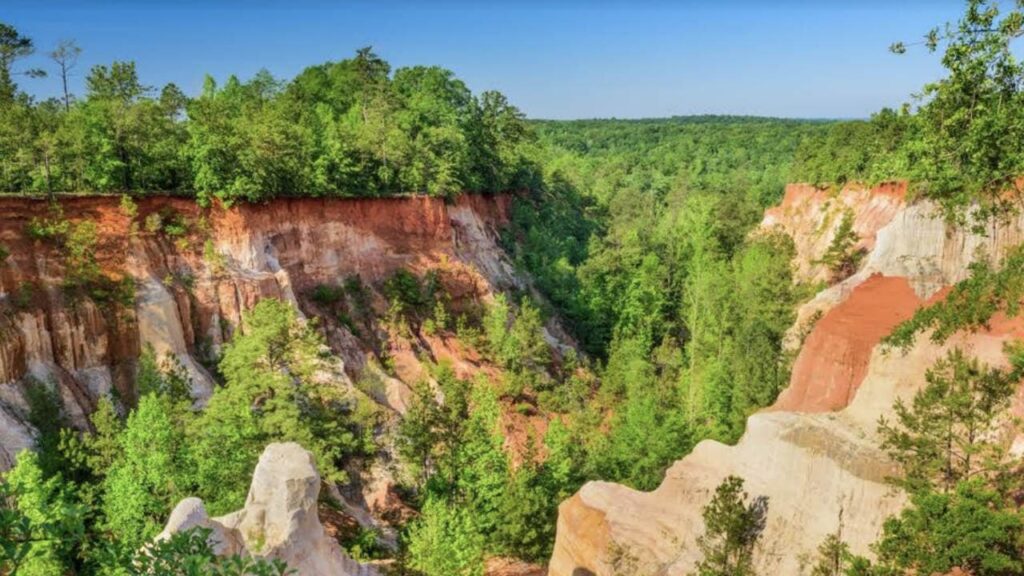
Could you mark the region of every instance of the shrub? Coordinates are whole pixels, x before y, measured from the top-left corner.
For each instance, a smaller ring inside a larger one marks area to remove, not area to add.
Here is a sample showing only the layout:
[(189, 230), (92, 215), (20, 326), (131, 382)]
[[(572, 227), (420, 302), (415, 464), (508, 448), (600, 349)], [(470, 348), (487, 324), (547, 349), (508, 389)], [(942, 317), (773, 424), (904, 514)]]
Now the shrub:
[(214, 275), (219, 275), (224, 271), (227, 265), (227, 260), (225, 256), (217, 251), (215, 246), (212, 240), (208, 239), (204, 242), (203, 255), (203, 259), (206, 264)]
[(147, 232), (155, 234), (162, 229), (162, 219), (159, 213), (154, 212), (147, 216), (144, 221), (144, 228)]
[(391, 277), (385, 281), (383, 291), (390, 304), (390, 314), (394, 315), (396, 320), (410, 323), (414, 329), (418, 327), (431, 313), (437, 300), (437, 294), (440, 284), (437, 271), (430, 271), (421, 279), (408, 270), (400, 269)]
[(343, 300), (345, 296), (345, 290), (341, 287), (333, 285), (323, 284), (319, 284), (313, 289), (311, 299), (318, 304), (325, 306), (332, 306)]
[(86, 220), (77, 223), (70, 227), (66, 236), (65, 249), (65, 261), (67, 268), (65, 281), (73, 285), (86, 285), (94, 282), (102, 275), (96, 259), (96, 247), (98, 240), (97, 226), (94, 222)]
[(26, 234), (34, 240), (38, 240), (59, 242), (63, 240), (69, 229), (69, 222), (64, 218), (63, 211), (59, 204), (51, 204), (48, 216), (43, 218), (33, 217), (26, 226)]
[(138, 213), (138, 207), (134, 200), (129, 195), (125, 194), (121, 196), (119, 208), (123, 215), (131, 220), (134, 220)]
[(16, 289), (11, 295), (12, 303), (17, 310), (26, 310), (31, 307), (34, 301), (36, 292), (36, 284), (32, 282), (27, 281), (19, 283)]

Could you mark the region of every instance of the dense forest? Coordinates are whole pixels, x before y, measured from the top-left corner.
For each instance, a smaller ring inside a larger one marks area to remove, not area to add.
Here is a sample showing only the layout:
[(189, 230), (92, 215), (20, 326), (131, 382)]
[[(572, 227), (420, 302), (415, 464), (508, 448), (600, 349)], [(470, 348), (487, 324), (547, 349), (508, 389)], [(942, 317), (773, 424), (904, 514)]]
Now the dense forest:
[[(130, 61), (95, 67), (87, 74), (87, 93), (38, 103), (13, 80), (42, 74), (17, 67), (34, 48), (31, 39), (0, 23), (0, 189), (7, 193), (111, 192), (131, 196), (165, 191), (195, 196), (203, 206), (297, 195), (337, 197), (421, 193), (449, 196), (465, 191), (519, 190), (503, 245), (536, 289), (500, 297), (477, 317), (452, 319), (433, 278), (398, 273), (380, 288), (390, 300), (393, 324), (403, 331), (446, 331), (501, 368), (497, 381), (460, 379), (442, 363), (431, 374), (442, 395), (423, 382), (403, 423), (380, 438), (380, 413), (312, 377), (332, 369), (316, 321), (303, 322), (287, 303), (266, 299), (248, 313), (246, 333), (230, 343), (215, 365), (219, 386), (202, 410), (189, 405), (187, 376), (180, 367), (147, 351), (138, 363), (138, 402), (101, 402), (88, 432), (71, 429), (47, 386), (30, 387), (30, 421), (38, 429), (37, 452), (23, 454), (1, 484), (5, 505), (0, 512), (0, 568), (11, 574), (280, 574), (286, 567), (244, 558), (216, 559), (201, 536), (186, 534), (140, 554), (178, 499), (198, 494), (216, 515), (240, 507), (260, 449), (271, 440), (296, 440), (313, 452), (328, 482), (346, 483), (345, 466), (369, 461), (392, 444), (409, 472), (404, 490), (417, 515), (402, 527), (399, 550), (385, 550), (371, 532), (344, 542), (357, 559), (392, 557), (395, 574), (482, 575), (485, 558), (504, 555), (541, 563), (551, 554), (557, 505), (589, 479), (612, 480), (645, 490), (658, 486), (666, 468), (704, 438), (736, 442), (750, 413), (773, 402), (788, 380), (791, 359), (782, 344), (798, 304), (819, 288), (794, 282), (792, 241), (784, 235), (754, 230), (765, 208), (779, 201), (785, 182), (801, 179), (825, 185), (909, 177), (916, 195), (938, 201), (954, 222), (998, 215), (1020, 181), (1024, 68), (1012, 57), (1010, 42), (1021, 35), (1024, 16), (971, 0), (962, 22), (926, 36), (926, 48), (942, 51), (947, 77), (925, 87), (921, 101), (898, 112), (885, 110), (866, 121), (833, 122), (734, 117), (694, 117), (653, 120), (529, 121), (496, 91), (475, 95), (449, 72), (433, 66), (396, 69), (366, 48), (350, 59), (311, 67), (285, 83), (264, 72), (249, 80), (208, 81), (201, 94), (190, 98), (171, 84), (156, 92), (140, 82)], [(922, 392), (880, 428), (885, 448), (904, 473), (893, 482), (912, 496), (909, 508), (886, 523), (873, 561), (851, 555), (838, 534), (822, 544), (816, 575), (890, 575), (970, 567), (976, 576), (1024, 573), (1020, 544), (1024, 529), (1013, 465), (988, 440), (1021, 378), (1021, 353), (1013, 350), (1011, 368), (995, 370), (956, 350), (935, 365)], [(895, 332), (890, 343), (900, 347), (931, 327), (939, 336), (979, 324), (1020, 301), (1024, 261), (1018, 253), (999, 271), (982, 266), (941, 305), (927, 309)], [(743, 492), (743, 479), (729, 478), (708, 507), (700, 576), (752, 575), (751, 556), (765, 510)], [(509, 409), (539, 414), (551, 424), (516, 457), (508, 453), (496, 428), (500, 412)], [(540, 332), (549, 316), (561, 320), (581, 346), (557, 362)], [(366, 288), (355, 282), (321, 288), (315, 298), (326, 308), (347, 305), (355, 315)], [(71, 43), (53, 51), (59, 75), (80, 51)]]

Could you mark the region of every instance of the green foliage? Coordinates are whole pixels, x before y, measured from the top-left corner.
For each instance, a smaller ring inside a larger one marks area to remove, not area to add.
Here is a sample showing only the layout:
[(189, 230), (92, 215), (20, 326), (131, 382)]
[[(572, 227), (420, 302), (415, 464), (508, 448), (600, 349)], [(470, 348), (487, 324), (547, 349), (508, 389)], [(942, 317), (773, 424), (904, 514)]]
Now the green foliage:
[[(347, 278), (342, 285), (326, 284), (318, 284), (309, 294), (310, 299), (319, 306), (331, 317), (356, 337), (366, 337), (372, 340), (370, 345), (379, 346), (374, 339), (376, 334), (373, 328), (372, 307), (369, 301), (369, 295), (359, 276), (355, 275)], [(435, 309), (444, 305), (440, 299), (435, 302)], [(424, 323), (424, 329), (432, 320), (428, 318)], [(392, 310), (397, 313), (398, 306)]]
[(438, 297), (438, 293), (440, 288), (438, 275), (436, 271), (429, 272), (421, 279), (411, 272), (405, 269), (400, 269), (384, 282), (383, 292), (390, 305), (389, 313), (396, 319), (408, 323), (413, 330), (418, 330), (423, 321), (431, 314)]
[(38, 217), (33, 217), (26, 226), (25, 232), (27, 236), (35, 240), (50, 241), (57, 243), (63, 242), (65, 235), (69, 232), (70, 223), (65, 219), (61, 205), (55, 202), (48, 205), (48, 215), (42, 218)]
[(190, 402), (191, 383), (186, 369), (176, 357), (170, 354), (158, 361), (155, 351), (151, 344), (147, 343), (143, 348), (138, 360), (138, 370), (136, 376), (136, 389), (140, 398), (150, 394), (154, 394), (167, 397), (173, 402)]
[(120, 576), (284, 576), (295, 573), (280, 559), (271, 560), (235, 555), (223, 557), (214, 554), (210, 541), (210, 529), (193, 528), (178, 533), (140, 549), (118, 549), (111, 556), (116, 559), (113, 567), (108, 566), (109, 571)]
[(311, 297), (315, 303), (326, 306), (332, 306), (342, 301), (345, 295), (345, 289), (339, 286), (319, 284), (314, 288)]
[(1024, 92), (1021, 81), (1024, 76), (1024, 67), (1013, 53), (1012, 42), (1021, 36), (1024, 17), (1019, 5), (1001, 14), (998, 3), (991, 0), (968, 0), (962, 18), (941, 31), (937, 28), (928, 33), (925, 44), (932, 53), (942, 47), (942, 64), (948, 72), (946, 77), (925, 85), (919, 97), (921, 104), (917, 115), (920, 123), (920, 141), (913, 146), (915, 176), (926, 183), (924, 194), (941, 202), (953, 216), (963, 218), (971, 202), (979, 201), (983, 212), (1004, 210), (1013, 200), (1004, 193), (1009, 189), (1019, 191), (1017, 182), (1024, 166), (1024, 158), (1015, 142), (1024, 137)]
[(697, 566), (697, 575), (702, 576), (744, 576), (753, 575), (753, 553), (765, 527), (768, 505), (768, 497), (760, 496), (748, 501), (748, 495), (743, 489), (744, 479), (729, 475), (716, 489), (715, 495), (703, 511), (705, 533), (697, 539), (702, 558)]
[(863, 250), (855, 248), (859, 238), (853, 227), (853, 210), (846, 209), (826, 251), (816, 263), (824, 264), (829, 270), (832, 276), (831, 282), (835, 283), (843, 280), (855, 273), (865, 254)]
[(35, 441), (38, 452), (38, 464), (46, 475), (54, 475), (61, 471), (64, 465), (59, 449), (61, 430), (69, 425), (63, 409), (63, 405), (57, 385), (53, 383), (42, 383), (30, 378), (27, 385), (25, 396), (28, 406), (28, 422), (36, 430)]
[(64, 244), (66, 269), (65, 274), (65, 283), (70, 286), (85, 286), (96, 282), (102, 276), (96, 257), (96, 247), (98, 236), (96, 224), (90, 220), (83, 220), (70, 226)]
[(849, 545), (844, 542), (838, 533), (828, 535), (818, 548), (817, 560), (812, 569), (811, 576), (845, 576), (852, 569), (853, 557), (849, 550)]
[[(575, 469), (577, 452), (565, 428), (554, 423), (547, 439), (548, 459), (539, 459), (536, 439), (530, 438), (517, 467), (511, 464), (503, 448), (504, 440), (498, 427), (500, 411), (497, 395), (489, 383), (482, 381), (472, 383), (456, 378), (450, 367), (441, 365), (433, 375), (439, 386), (436, 391), (423, 382), (414, 389), (415, 397), (400, 427), (398, 446), (405, 462), (413, 464), (424, 503), (423, 517), (411, 530), (409, 537), (410, 565), (422, 571), (435, 570), (482, 570), (482, 564), (458, 560), (457, 566), (444, 564), (446, 556), (468, 554), (475, 559), (482, 553), (511, 555), (541, 562), (550, 555), (558, 502), (576, 488), (579, 477)], [(445, 545), (435, 551), (430, 548), (446, 526), (470, 547), (465, 553), (452, 553)]]
[(420, 518), (413, 523), (409, 530), (408, 547), (411, 559), (409, 563), (411, 567), (427, 576), (483, 576), (484, 538), (480, 535), (471, 510), (451, 506), (444, 499), (428, 499), (423, 507)]
[(74, 543), (83, 537), (85, 511), (76, 503), (71, 490), (59, 473), (49, 473), (44, 471), (36, 454), (24, 451), (17, 456), (17, 464), (4, 476), (1, 492), (6, 504), (0, 511), (0, 569), (6, 574), (17, 574), (27, 576), (47, 576), (61, 573), (74, 559)]
[(850, 573), (859, 576), (893, 576), (910, 573), (947, 573), (956, 567), (978, 576), (1024, 574), (1020, 543), (1024, 542), (1024, 520), (1017, 500), (1020, 484), (1016, 460), (1007, 452), (1003, 437), (1008, 425), (1016, 422), (1005, 418), (1020, 381), (1021, 345), (1008, 346), (1011, 369), (992, 369), (955, 348), (926, 372), (926, 385), (916, 394), (910, 407), (897, 400), (895, 407), (896, 420), (892, 423), (881, 419), (879, 428), (884, 448), (901, 467), (902, 475), (894, 481), (910, 493), (910, 504), (897, 515), (886, 520), (880, 540), (873, 547), (877, 562), (855, 558)]
[[(20, 34), (13, 26), (0, 22), (0, 103), (5, 103), (15, 99), (17, 86), (12, 79), (15, 72), (12, 68), (16, 61), (34, 54), (35, 49), (32, 39)], [(23, 72), (30, 77), (38, 77), (45, 76), (45, 72), (37, 69), (30, 69)]]
[(838, 185), (855, 182), (871, 185), (894, 179), (909, 177), (910, 171), (910, 159), (907, 144), (915, 134), (916, 124), (915, 118), (906, 111), (897, 112), (890, 109), (884, 109), (872, 116), (869, 121), (855, 120), (830, 124), (828, 129), (805, 137), (797, 149), (792, 174), (794, 180), (808, 182), (819, 186)]
[(215, 245), (211, 239), (207, 239), (204, 243), (203, 248), (203, 261), (209, 269), (214, 275), (219, 275), (223, 273), (227, 266), (227, 258), (217, 250)]
[(640, 489), (652, 490), (660, 483), (664, 470), (678, 455), (686, 452), (692, 445), (691, 431), (686, 424), (677, 383), (682, 361), (678, 348), (671, 341), (666, 341), (659, 353), (658, 363), (647, 359), (644, 344), (637, 340), (616, 341), (605, 374), (604, 388), (624, 391), (624, 397), (618, 404), (607, 436), (598, 436), (597, 444), (590, 452), (589, 467), (593, 470), (591, 475), (627, 483)]
[(10, 250), (4, 245), (0, 244), (0, 264), (6, 261), (10, 256)]
[(878, 557), (874, 574), (902, 574), (912, 571), (923, 574), (948, 573), (953, 567), (959, 567), (976, 576), (1012, 575), (1024, 573), (1020, 549), (1024, 531), (1024, 519), (1014, 505), (979, 479), (960, 482), (952, 492), (942, 493), (926, 490), (913, 495), (909, 506), (901, 514), (886, 521), (881, 540), (874, 546)]
[(437, 67), (416, 66), (395, 70), (366, 47), (352, 58), (309, 67), (289, 82), (276, 79), (263, 69), (245, 83), (233, 75), (220, 85), (208, 76), (198, 97), (189, 99), (174, 83), (157, 90), (140, 82), (134, 61), (94, 66), (85, 77), (86, 92), (82, 97), (38, 102), (18, 90), (9, 76), (11, 61), (24, 55), (31, 41), (6, 24), (0, 24), (12, 51), (0, 63), (0, 191), (33, 193), (113, 191), (139, 193), (166, 191), (194, 194), (201, 203), (263, 200), (277, 196), (374, 196), (415, 192), (447, 197), (466, 190), (493, 191), (522, 187), (534, 178), (533, 136), (521, 113), (496, 91), (475, 95), (450, 71)]
[[(572, 410), (571, 436), (579, 446), (574, 476), (619, 481), (646, 490), (658, 485), (667, 466), (705, 437), (733, 441), (741, 436), (747, 415), (772, 402), (789, 379), (789, 358), (781, 346), (799, 298), (789, 263), (796, 251), (788, 237), (772, 234), (750, 234), (765, 206), (779, 199), (797, 146), (805, 137), (826, 132), (831, 124), (744, 118), (703, 117), (642, 121), (535, 122), (547, 150), (544, 177), (531, 195), (513, 204), (513, 225), (503, 240), (587, 352), (605, 362), (596, 382), (568, 371), (556, 382), (540, 380), (541, 406)], [(489, 352), (503, 366), (502, 356), (520, 358), (519, 346), (505, 346), (513, 327), (513, 307), (499, 299), (482, 320)]]
[(119, 205), (120, 213), (130, 220), (134, 220), (138, 214), (138, 205), (129, 194), (122, 194), (120, 200)]
[(882, 342), (906, 350), (913, 344), (917, 334), (931, 330), (930, 338), (933, 342), (941, 344), (959, 330), (975, 330), (985, 327), (996, 313), (1001, 311), (1012, 317), (1019, 314), (1021, 301), (1024, 296), (1024, 246), (1016, 246), (1009, 251), (997, 269), (989, 260), (979, 259), (970, 265), (968, 278), (955, 285), (945, 299), (917, 311), (912, 318), (900, 324)]
[[(998, 416), (1008, 408), (1016, 391), (1020, 376), (1018, 370), (1003, 370), (985, 366), (956, 347), (926, 372), (926, 386), (915, 395), (909, 408), (901, 399), (894, 404), (895, 420), (890, 422), (883, 418), (879, 422), (882, 446), (902, 469), (899, 484), (912, 492), (923, 490), (949, 491), (962, 482), (977, 476), (991, 477), (1005, 462), (1004, 448), (993, 440), (998, 437)], [(1019, 362), (1020, 350), (1015, 351)]]
[(181, 499), (190, 495), (191, 485), (188, 472), (191, 468), (181, 409), (172, 405), (169, 398), (154, 394), (149, 394), (141, 398), (137, 409), (128, 416), (124, 429), (118, 436), (119, 454), (104, 478), (103, 509), (109, 529), (120, 542), (132, 547), (139, 547), (156, 535), (162, 527), (169, 511)]
[(470, 383), (457, 378), (449, 365), (440, 365), (433, 376), (443, 400), (439, 402), (431, 385), (425, 381), (418, 382), (413, 388), (414, 396), (409, 409), (399, 425), (398, 448), (404, 459), (413, 465), (419, 476), (421, 486), (425, 485), (427, 479), (439, 474), (449, 483), (453, 482), (456, 471), (454, 461), (455, 453), (464, 434), (464, 428), (469, 415), (469, 401)]
[(386, 558), (388, 551), (380, 542), (380, 532), (375, 529), (369, 529), (360, 527), (354, 536), (342, 542), (343, 547), (350, 557), (360, 562), (366, 562), (377, 559)]
[(98, 400), (96, 410), (89, 416), (94, 432), (85, 434), (66, 428), (61, 430), (59, 450), (66, 467), (64, 471), (67, 478), (76, 483), (79, 500), (88, 505), (96, 505), (102, 498), (103, 487), (102, 481), (121, 456), (122, 451), (119, 437), (125, 426), (118, 414), (111, 397), (103, 396)]
[(535, 393), (550, 388), (554, 383), (545, 377), (547, 368), (551, 362), (552, 357), (550, 348), (543, 336), (544, 325), (539, 309), (524, 297), (517, 309), (513, 310), (504, 294), (498, 294), (487, 307), (482, 321), (487, 351), (496, 362), (510, 373), (513, 388), (509, 391), (512, 396), (520, 395), (528, 385)]
[[(296, 441), (311, 451), (323, 476), (334, 481), (345, 479), (341, 466), (345, 457), (361, 451), (363, 431), (374, 426), (375, 412), (359, 410), (358, 399), (346, 396), (335, 383), (325, 379), (321, 372), (329, 373), (331, 367), (322, 352), (323, 344), (319, 334), (310, 324), (300, 321), (289, 303), (268, 299), (260, 302), (245, 316), (243, 332), (226, 347), (219, 367), (227, 383), (217, 389), (204, 409), (188, 428), (198, 492), (213, 514), (222, 513), (240, 507), (244, 501), (251, 473), (264, 446), (272, 441)], [(358, 414), (366, 419), (357, 422)]]
[[(899, 113), (883, 109), (868, 122), (857, 121), (835, 124), (828, 133), (808, 138), (799, 148), (794, 176), (818, 184), (840, 184), (854, 179), (871, 183), (898, 178), (911, 180), (917, 192), (942, 204), (949, 219), (964, 223), (970, 214), (988, 216), (1004, 213), (1018, 200), (1020, 175), (1024, 170), (1024, 158), (1017, 143), (1024, 134), (1024, 67), (1014, 55), (1013, 42), (1023, 34), (1024, 14), (1017, 5), (1003, 13), (995, 0), (966, 0), (963, 16), (956, 22), (929, 31), (922, 42), (930, 52), (940, 51), (945, 77), (925, 85), (916, 98), (916, 109), (906, 105)], [(904, 53), (908, 46), (899, 42), (891, 47), (894, 53)]]

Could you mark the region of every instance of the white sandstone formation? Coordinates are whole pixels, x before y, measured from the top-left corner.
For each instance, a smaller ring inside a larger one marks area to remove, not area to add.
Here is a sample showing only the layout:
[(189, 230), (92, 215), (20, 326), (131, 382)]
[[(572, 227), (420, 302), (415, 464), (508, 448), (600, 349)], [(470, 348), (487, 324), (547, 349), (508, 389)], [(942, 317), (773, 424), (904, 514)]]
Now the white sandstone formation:
[[(883, 520), (903, 507), (904, 497), (884, 481), (894, 470), (878, 447), (877, 418), (890, 413), (895, 399), (910, 399), (923, 383), (926, 369), (955, 345), (991, 364), (1004, 364), (1003, 343), (1024, 336), (1024, 320), (998, 316), (985, 331), (958, 334), (941, 346), (922, 335), (908, 351), (888, 350), (878, 342), (888, 332), (877, 328), (909, 317), (918, 306), (942, 297), (944, 289), (967, 277), (969, 263), (982, 256), (997, 260), (1024, 239), (1024, 216), (993, 226), (983, 236), (949, 226), (935, 207), (924, 202), (907, 205), (900, 186), (888, 185), (872, 191), (856, 188), (830, 192), (797, 185), (788, 190), (783, 205), (766, 213), (764, 228), (779, 227), (794, 238), (797, 249), (796, 274), (806, 280), (821, 280), (826, 274), (816, 262), (828, 245), (843, 211), (851, 210), (866, 258), (859, 273), (825, 290), (801, 309), (790, 343), (800, 349), (789, 386), (775, 407), (749, 417), (745, 434), (735, 447), (706, 440), (670, 468), (660, 487), (648, 493), (609, 483), (591, 482), (560, 506), (556, 543), (549, 568), (549, 576), (611, 576), (615, 574), (681, 576), (691, 573), (700, 555), (695, 541), (704, 531), (701, 513), (717, 486), (728, 474), (744, 477), (747, 493), (769, 497), (767, 526), (755, 559), (760, 574), (800, 575), (822, 541), (837, 530), (842, 515), (842, 536), (856, 554), (870, 554), (869, 545), (878, 538)], [(810, 331), (805, 341), (795, 336)]]
[(239, 555), (283, 560), (297, 576), (376, 576), (380, 573), (375, 567), (361, 564), (348, 557), (337, 542), (327, 535), (319, 519), (317, 511), (321, 481), (311, 454), (296, 443), (275, 443), (267, 446), (257, 465), (244, 509), (221, 517), (209, 518), (200, 498), (187, 498), (176, 506), (158, 540), (195, 527), (201, 527), (211, 530), (210, 543), (218, 555)]

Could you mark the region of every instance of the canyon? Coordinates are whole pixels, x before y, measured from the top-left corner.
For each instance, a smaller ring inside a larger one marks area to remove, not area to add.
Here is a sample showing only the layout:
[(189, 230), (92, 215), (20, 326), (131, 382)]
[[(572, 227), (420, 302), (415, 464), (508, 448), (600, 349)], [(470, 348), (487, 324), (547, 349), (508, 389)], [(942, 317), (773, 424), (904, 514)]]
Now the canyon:
[[(408, 406), (412, 385), (429, 376), (425, 363), (447, 359), (462, 378), (488, 368), (481, 359), (443, 336), (402, 337), (389, 332), (381, 321), (389, 309), (381, 284), (399, 270), (436, 274), (454, 309), (481, 307), (497, 292), (525, 287), (497, 243), (499, 230), (507, 224), (512, 195), (465, 195), (454, 201), (423, 197), (329, 200), (281, 199), (266, 204), (204, 209), (187, 199), (151, 195), (126, 208), (116, 196), (62, 197), (57, 212), (46, 200), (0, 197), (0, 244), (8, 253), (0, 268), (0, 468), (11, 468), (17, 453), (34, 445), (28, 397), (33, 387), (48, 387), (56, 393), (70, 425), (89, 431), (89, 417), (101, 396), (111, 395), (124, 412), (139, 394), (133, 387), (141, 353), (149, 347), (161, 361), (173, 360), (189, 374), (195, 404), (200, 407), (213, 391), (217, 356), (234, 334), (245, 331), (244, 313), (263, 297), (292, 302), (304, 317), (315, 317), (337, 362), (330, 378), (350, 394), (368, 395), (384, 410), (386, 426), (391, 429)], [(29, 228), (40, 222), (75, 224), (88, 221), (96, 225), (95, 261), (111, 283), (127, 278), (136, 288), (129, 304), (75, 293), (67, 288), (69, 258), (62, 243), (30, 235)], [(353, 470), (357, 479), (344, 493), (332, 492), (350, 522), (381, 530), (386, 543), (394, 544), (394, 533), (381, 517), (404, 510), (393, 492), (392, 473), (378, 465), (369, 470)], [(316, 288), (354, 282), (365, 290), (367, 311), (358, 329), (316, 300)], [(561, 334), (553, 324), (551, 334)]]
[[(780, 229), (793, 238), (798, 253), (794, 265), (799, 279), (824, 286), (812, 299), (801, 306), (787, 342), (796, 355), (789, 384), (772, 406), (749, 417), (743, 438), (733, 447), (707, 439), (669, 469), (660, 485), (650, 493), (611, 483), (589, 482), (560, 506), (555, 548), (549, 567), (550, 576), (689, 574), (700, 558), (696, 540), (703, 532), (702, 511), (719, 483), (730, 474), (744, 478), (747, 493), (768, 498), (767, 524), (755, 560), (760, 574), (801, 574), (827, 536), (839, 532), (854, 553), (868, 555), (885, 519), (902, 508), (906, 498), (886, 481), (896, 470), (878, 446), (877, 421), (890, 413), (896, 399), (908, 400), (924, 383), (925, 370), (951, 347), (961, 347), (989, 364), (1004, 365), (1003, 344), (1024, 335), (1024, 320), (997, 315), (984, 330), (956, 334), (941, 345), (921, 335), (908, 350), (890, 349), (880, 340), (920, 307), (943, 298), (948, 287), (968, 277), (970, 264), (980, 257), (996, 261), (1024, 239), (1024, 218), (1019, 215), (991, 224), (981, 233), (951, 226), (933, 203), (909, 200), (904, 184), (888, 184), (872, 188), (851, 185), (839, 190), (824, 190), (805, 185), (789, 185), (781, 205), (766, 212), (760, 229)], [(846, 212), (850, 212), (864, 259), (857, 273), (833, 284), (821, 259)], [(1018, 391), (1014, 411), (1024, 408), (1024, 391)], [(1018, 450), (1019, 439), (1011, 439), (1008, 449)]]
[[(401, 268), (418, 273), (441, 268), (455, 302), (489, 298), (494, 291), (519, 286), (521, 282), (497, 244), (497, 230), (507, 222), (510, 196), (463, 196), (449, 205), (443, 199), (425, 198), (331, 200), (284, 199), (261, 205), (242, 205), (234, 208), (203, 210), (190, 200), (156, 196), (142, 199), (133, 218), (120, 208), (117, 196), (70, 198), (60, 201), (69, 222), (90, 221), (97, 225), (96, 259), (103, 272), (113, 278), (132, 277), (136, 288), (133, 306), (102, 305), (89, 298), (70, 298), (62, 288), (66, 273), (61, 247), (26, 234), (30, 222), (53, 216), (46, 201), (0, 197), (0, 242), (10, 253), (0, 268), (0, 300), (5, 308), (0, 326), (0, 466), (9, 467), (16, 452), (31, 445), (31, 434), (25, 422), (24, 386), (49, 382), (57, 387), (66, 413), (83, 429), (99, 395), (113, 393), (130, 401), (135, 367), (142, 348), (151, 345), (158, 356), (173, 355), (190, 374), (197, 403), (210, 395), (214, 383), (206, 366), (236, 330), (244, 330), (241, 315), (261, 298), (274, 297), (294, 303), (302, 311), (316, 306), (309, 294), (319, 284), (338, 284), (354, 276), (370, 288), (375, 308), (387, 307), (374, 287)], [(344, 360), (347, 383), (366, 367), (369, 349), (336, 323), (324, 326), (329, 344)], [(386, 377), (381, 403), (401, 412), (417, 363), (412, 349), (393, 350), (400, 378)], [(175, 236), (139, 227), (153, 218), (187, 223), (187, 231)], [(431, 353), (452, 356), (437, 340)], [(474, 369), (464, 361), (458, 368), (463, 371)]]
[[(130, 278), (136, 288), (131, 305), (72, 297), (65, 288), (67, 258), (61, 246), (27, 233), (33, 222), (55, 217), (51, 206), (40, 200), (0, 197), (0, 244), (10, 252), (0, 267), (0, 465), (9, 469), (17, 453), (34, 445), (26, 392), (33, 386), (52, 386), (74, 426), (84, 430), (100, 396), (111, 394), (126, 406), (135, 398), (134, 375), (144, 348), (177, 360), (190, 376), (194, 401), (200, 406), (214, 389), (213, 360), (235, 333), (246, 330), (242, 315), (263, 297), (291, 301), (304, 316), (320, 318), (328, 346), (342, 361), (334, 378), (352, 393), (370, 395), (395, 422), (408, 408), (413, 384), (427, 375), (426, 363), (444, 359), (464, 378), (495, 369), (471, 350), (437, 335), (403, 339), (374, 327), (361, 334), (324, 311), (314, 290), (358, 277), (367, 288), (375, 317), (387, 315), (381, 284), (397, 271), (437, 272), (455, 310), (489, 302), (497, 293), (531, 289), (529, 280), (516, 271), (498, 239), (509, 222), (513, 195), (462, 195), (453, 201), (422, 197), (378, 199), (279, 199), (267, 203), (203, 209), (187, 199), (151, 195), (129, 210), (115, 197), (68, 197), (59, 202), (68, 221), (97, 223), (96, 260), (109, 279)], [(549, 575), (688, 574), (699, 558), (696, 543), (703, 530), (702, 509), (726, 475), (742, 476), (749, 494), (769, 497), (768, 521), (756, 564), (764, 573), (799, 574), (823, 538), (840, 530), (854, 553), (868, 553), (885, 518), (899, 510), (906, 500), (885, 481), (895, 470), (878, 447), (876, 422), (922, 386), (925, 370), (954, 345), (992, 364), (1004, 363), (1003, 344), (1024, 334), (1024, 321), (999, 315), (982, 331), (958, 334), (941, 345), (921, 336), (908, 350), (887, 349), (880, 340), (922, 306), (940, 300), (978, 258), (998, 259), (1024, 239), (1024, 215), (993, 224), (981, 234), (950, 226), (934, 204), (909, 199), (903, 183), (871, 188), (851, 185), (837, 191), (790, 184), (780, 205), (765, 212), (760, 230), (781, 230), (794, 239), (796, 278), (821, 289), (800, 307), (786, 342), (795, 357), (789, 384), (773, 405), (749, 417), (745, 434), (734, 447), (707, 440), (670, 468), (659, 488), (646, 493), (608, 482), (589, 482), (561, 505)], [(301, 573), (373, 574), (376, 568), (352, 562), (328, 537), (312, 509), (320, 483), (306, 453), (298, 446), (273, 445), (260, 461), (246, 508), (228, 517), (208, 519), (200, 501), (187, 499), (174, 510), (165, 535), (195, 524), (214, 528), (227, 552), (250, 553), (242, 525), (281, 507), (269, 500), (283, 497), (301, 523), (283, 529), (271, 556), (296, 560)], [(388, 473), (376, 467), (338, 497), (360, 525), (383, 527), (378, 518), (397, 507)], [(863, 260), (854, 274), (835, 283), (821, 259), (845, 213), (851, 214)], [(545, 336), (556, 349), (573, 345), (554, 318), (545, 325)], [(506, 432), (538, 424), (507, 413)], [(283, 482), (296, 494), (282, 496), (273, 486), (280, 474), (299, 478)], [(535, 566), (491, 574), (538, 573)], [(1016, 413), (1024, 413), (1024, 394), (1017, 394)], [(370, 389), (356, 384), (368, 377), (378, 384)], [(382, 368), (381, 353), (389, 357), (390, 369)], [(167, 222), (182, 225), (169, 234)]]

